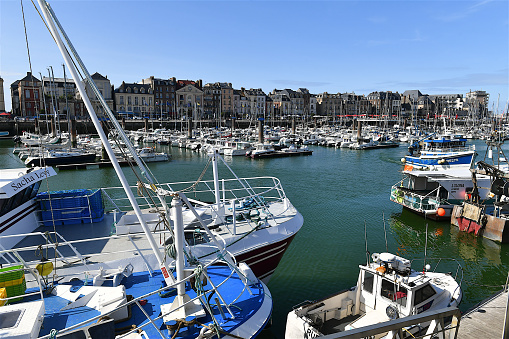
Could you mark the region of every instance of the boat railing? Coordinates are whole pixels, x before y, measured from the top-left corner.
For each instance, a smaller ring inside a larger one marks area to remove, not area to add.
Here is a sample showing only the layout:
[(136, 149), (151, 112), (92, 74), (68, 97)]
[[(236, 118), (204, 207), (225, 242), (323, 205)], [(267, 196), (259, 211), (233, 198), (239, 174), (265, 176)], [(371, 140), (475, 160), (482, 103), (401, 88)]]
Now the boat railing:
[[(224, 204), (228, 203), (232, 200), (253, 199), (258, 200), (258, 204), (260, 208), (265, 205), (258, 199), (262, 196), (265, 203), (282, 202), (286, 199), (286, 195), (279, 179), (272, 177), (252, 177), (254, 178), (230, 179), (222, 179), (220, 182), (220, 201)], [(214, 184), (212, 180), (203, 180), (198, 182), (189, 182), (167, 183), (159, 185), (164, 189), (171, 191), (183, 191), (188, 193), (190, 199), (196, 204), (201, 207), (206, 207), (214, 204), (215, 200), (215, 195)], [(111, 205), (105, 207), (108, 209), (116, 209), (122, 212), (126, 212), (131, 209), (129, 201), (120, 187), (101, 188), (101, 190), (107, 196), (106, 203)], [(138, 194), (137, 201), (141, 209), (148, 209), (157, 207), (156, 203), (157, 199), (152, 199), (148, 191), (132, 185), (131, 189)]]
[(453, 152), (462, 152), (475, 151), (475, 147), (474, 145), (470, 145), (468, 146), (462, 146), (442, 147), (433, 147), (425, 149), (422, 150), (421, 153), (433, 153), (440, 152), (438, 153)]
[[(457, 338), (461, 319), (461, 313), (459, 309), (455, 307), (448, 307), (432, 312), (423, 312), (419, 314), (413, 315), (353, 329), (337, 333), (325, 335), (319, 338), (330, 339), (347, 338), (352, 339), (375, 338), (383, 337), (386, 338), (402, 338), (404, 333), (407, 334), (409, 328), (418, 324), (430, 324), (425, 332), (414, 335), (410, 333), (408, 337), (416, 339), (443, 338)], [(449, 322), (451, 323), (446, 328), (445, 324)]]
[[(112, 254), (120, 254), (124, 257), (131, 257), (134, 249), (142, 258), (144, 253), (133, 243), (133, 248), (120, 250), (109, 252), (86, 254), (86, 262), (82, 262), (83, 255), (64, 256), (58, 251), (58, 247), (70, 246), (77, 253), (74, 246), (83, 243), (106, 240), (110, 237), (104, 237), (67, 241), (56, 232), (36, 233), (18, 235), (24, 237), (42, 236), (44, 243), (37, 245), (31, 245), (8, 250), (0, 249), (0, 258), (4, 259), (6, 266), (2, 271), (3, 274), (21, 270), (34, 277), (27, 281), (29, 289), (12, 297), (0, 299), (3, 302), (11, 300), (19, 301), (24, 298), (40, 294), (42, 300), (45, 287), (55, 283), (47, 274), (45, 284), (40, 281), (44, 278), (35, 270), (36, 265), (42, 262), (49, 262), (54, 263), (54, 276), (57, 282), (65, 278), (76, 277), (77, 271), (87, 279), (91, 276), (90, 273), (99, 270), (95, 267), (91, 267), (87, 264), (103, 262), (95, 259), (99, 256), (104, 256), (110, 259)], [(193, 299), (189, 303), (199, 299), (203, 302), (207, 300), (207, 294), (217, 294), (221, 302), (234, 319), (234, 314), (229, 307), (247, 290), (251, 293), (249, 287), (250, 281), (241, 273), (233, 256), (225, 248), (216, 250), (216, 255), (208, 260), (202, 263), (199, 269), (195, 269), (187, 274), (185, 279), (163, 287), (134, 299), (105, 314), (101, 314), (97, 316), (70, 327), (65, 330), (67, 332), (91, 323), (97, 321), (100, 317), (110, 315), (120, 308), (135, 304), (140, 308), (149, 321), (137, 328), (142, 328), (146, 325), (155, 325), (154, 321), (167, 315), (162, 313), (154, 319), (144, 312), (139, 301), (157, 293), (164, 293), (184, 282), (202, 275), (213, 286), (206, 291), (202, 291)], [(230, 303), (226, 303), (217, 290), (236, 273), (244, 283), (244, 287)], [(219, 283), (213, 283), (207, 275), (207, 268), (217, 263), (223, 263), (231, 267), (230, 273)], [(54, 258), (47, 257), (48, 261), (42, 261), (33, 254), (37, 249), (42, 253), (48, 253), (48, 249), (53, 249), (55, 254)], [(62, 241), (45, 242), (50, 233), (64, 240)], [(76, 270), (78, 264), (83, 265), (83, 269)], [(149, 263), (144, 259), (147, 267), (151, 273)], [(171, 312), (186, 306), (182, 305)], [(125, 235), (127, 239), (133, 235)], [(69, 272), (67, 268), (75, 268)], [(66, 333), (62, 331), (60, 334)]]
[(438, 194), (440, 187), (435, 188), (434, 190), (422, 192), (422, 193), (411, 191), (405, 187), (400, 186), (405, 179), (392, 186), (391, 191), (390, 200), (399, 204), (420, 212), (435, 212), (442, 204), (447, 203), (445, 200), (439, 198)]
[[(450, 272), (450, 275), (458, 282), (458, 286), (455, 291), (450, 294), (454, 296), (457, 290), (461, 289), (462, 284), (464, 276), (464, 272), (463, 268), (461, 264), (457, 259), (453, 258), (417, 258), (411, 260), (411, 265), (415, 262), (422, 262), (422, 267), (418, 268), (426, 272), (437, 272), (439, 265), (446, 266), (445, 269), (441, 266), (440, 272)], [(436, 284), (440, 284), (439, 278), (434, 278)], [(430, 266), (429, 270), (427, 267), (428, 263)]]

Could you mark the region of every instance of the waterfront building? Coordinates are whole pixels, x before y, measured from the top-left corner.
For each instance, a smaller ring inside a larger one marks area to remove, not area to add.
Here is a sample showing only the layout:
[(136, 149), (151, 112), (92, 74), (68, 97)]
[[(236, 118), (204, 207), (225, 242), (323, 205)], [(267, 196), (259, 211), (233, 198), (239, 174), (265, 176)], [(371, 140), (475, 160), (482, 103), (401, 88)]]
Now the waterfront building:
[[(205, 119), (212, 119), (218, 115), (220, 103), (221, 89), (216, 83), (207, 83), (203, 88), (203, 114)], [(234, 101), (235, 103), (235, 98)]]
[(346, 116), (350, 117), (357, 116), (366, 116), (371, 113), (371, 104), (366, 96), (362, 95), (358, 95), (354, 93), (344, 93), (340, 95), (341, 101), (340, 111), (339, 116)]
[(60, 114), (62, 119), (67, 118), (69, 112), (69, 117), (81, 117), (86, 115), (86, 109), (76, 90), (76, 85), (73, 79), (65, 78), (55, 78), (42, 76), (42, 89), (44, 97), (43, 103), (44, 109), (44, 113), (41, 112), (40, 117), (49, 117), (54, 116), (56, 111)]
[(316, 95), (317, 105), (317, 114), (324, 116), (329, 116), (331, 117), (335, 115), (339, 115), (342, 111), (342, 105), (343, 107), (341, 95), (340, 93), (334, 94), (326, 92), (323, 92)]
[(471, 112), (471, 117), (475, 119), (483, 119), (488, 116), (489, 94), (485, 91), (478, 90), (480, 91), (471, 91), (466, 94), (466, 103), (464, 107)]
[(401, 109), (401, 97), (398, 92), (394, 93), (390, 91), (384, 92), (380, 92), (376, 91), (369, 94), (367, 98), (370, 104), (370, 110), (369, 115), (380, 116), (386, 115), (387, 116), (399, 116)]
[(248, 117), (250, 106), (250, 101), (248, 97), (246, 95), (244, 87), (240, 90), (234, 90), (234, 114), (240, 119), (247, 119)]
[(248, 100), (248, 111), (247, 113), (250, 119), (256, 119), (265, 117), (266, 109), (265, 107), (266, 103), (266, 95), (261, 88), (255, 89), (251, 88), (247, 91), (245, 88), (241, 88), (241, 89)]
[(5, 112), (5, 102), (4, 93), (4, 89), (3, 84), (4, 86), (4, 81), (2, 77), (0, 75), (0, 112)]
[(196, 81), (190, 80), (178, 80), (176, 84), (176, 90), (178, 90), (188, 85), (192, 85), (201, 90), (203, 89), (202, 82), (202, 80), (200, 79)]
[(203, 118), (203, 90), (202, 90), (193, 84), (188, 84), (181, 88), (176, 91), (176, 96), (177, 100), (176, 104), (178, 116), (182, 119), (186, 119), (191, 118), (195, 120)]
[(176, 117), (176, 98), (177, 82), (175, 76), (169, 79), (165, 79), (155, 78), (154, 76), (150, 76), (150, 77), (142, 80), (139, 84), (149, 84), (154, 94), (154, 101), (155, 105), (154, 112), (155, 116), (159, 118), (172, 118)]
[[(110, 80), (105, 76), (101, 75), (100, 73), (96, 72), (91, 77), (99, 90), (110, 110), (114, 112), (114, 102), (112, 92), (113, 92)], [(96, 97), (92, 90), (91, 86), (86, 83), (85, 90), (96, 113), (100, 116), (104, 116), (106, 112), (100, 102)], [(78, 91), (75, 96), (78, 100), (82, 101), (81, 95)], [(89, 115), (88, 114), (85, 107), (84, 109), (85, 115)]]
[(275, 119), (275, 108), (274, 103), (271, 97), (266, 95), (265, 98), (265, 114), (267, 119)]
[(11, 85), (11, 93), (12, 111), (13, 115), (25, 117), (34, 116), (38, 115), (40, 110), (43, 106), (42, 95), (42, 85), (40, 80), (33, 76), (31, 72), (27, 72), (27, 74), (23, 79), (15, 81)]
[(221, 107), (221, 112), (223, 117), (227, 119), (231, 117), (233, 115), (234, 109), (233, 111), (234, 105), (234, 97), (233, 88), (231, 83), (224, 83), (221, 82), (217, 83), (221, 91), (221, 101), (220, 99)]
[(128, 83), (122, 82), (122, 85), (117, 88), (114, 92), (117, 109), (118, 114), (122, 116), (137, 117), (154, 117), (154, 92), (149, 84)]
[(275, 89), (269, 94), (273, 100), (276, 107), (278, 107), (283, 115), (295, 115), (302, 116), (304, 113), (304, 106), (305, 108), (304, 99), (304, 92), (294, 91), (290, 89), (286, 89), (280, 90)]
[(308, 113), (310, 117), (315, 116), (317, 113), (317, 99), (315, 94), (310, 94), (309, 101), (309, 109)]
[[(300, 88), (296, 91), (299, 93), (301, 93), (303, 100), (303, 114), (304, 116), (308, 116), (310, 115), (311, 107), (310, 108), (311, 102), (310, 104), (311, 99), (311, 95), (308, 89), (306, 88)], [(315, 101), (315, 106), (316, 104), (316, 99)], [(316, 110), (316, 105), (315, 107), (315, 112)]]

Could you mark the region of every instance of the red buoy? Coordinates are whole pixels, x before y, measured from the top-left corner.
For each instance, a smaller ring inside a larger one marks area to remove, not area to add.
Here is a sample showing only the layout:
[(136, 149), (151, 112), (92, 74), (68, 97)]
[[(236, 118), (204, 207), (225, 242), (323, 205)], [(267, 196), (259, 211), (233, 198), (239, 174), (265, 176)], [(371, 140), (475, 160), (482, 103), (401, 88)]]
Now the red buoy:
[(441, 208), (438, 208), (437, 211), (437, 215), (440, 216), (445, 216), (446, 212), (445, 209)]

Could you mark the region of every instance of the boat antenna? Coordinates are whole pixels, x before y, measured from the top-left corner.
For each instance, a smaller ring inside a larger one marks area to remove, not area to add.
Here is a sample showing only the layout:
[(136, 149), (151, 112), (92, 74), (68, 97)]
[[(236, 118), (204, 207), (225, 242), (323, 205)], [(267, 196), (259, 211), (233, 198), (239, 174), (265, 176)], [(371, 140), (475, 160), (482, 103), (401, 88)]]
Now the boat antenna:
[(365, 240), (365, 244), (366, 258), (367, 262), (366, 260), (366, 265), (369, 265), (369, 254), (368, 250), (367, 235), (367, 230), (366, 221), (364, 221)]
[(382, 212), (383, 218), (384, 234), (385, 238), (386, 252), (388, 252), (387, 236), (386, 230), (386, 226), (384, 212)]

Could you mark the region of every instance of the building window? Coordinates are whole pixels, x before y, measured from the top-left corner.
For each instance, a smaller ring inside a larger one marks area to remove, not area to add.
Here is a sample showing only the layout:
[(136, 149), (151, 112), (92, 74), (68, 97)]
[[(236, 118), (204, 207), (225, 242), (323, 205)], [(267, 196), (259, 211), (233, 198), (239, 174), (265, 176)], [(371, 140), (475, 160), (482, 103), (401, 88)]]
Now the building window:
[(122, 105), (124, 104), (124, 96), (120, 96), (119, 99), (119, 104)]
[(152, 106), (152, 99), (150, 96), (149, 101), (149, 105)]
[(138, 105), (138, 97), (135, 97), (134, 105), (136, 105), (134, 106)]
[(30, 91), (29, 90), (25, 90), (25, 98), (28, 99), (30, 98)]

